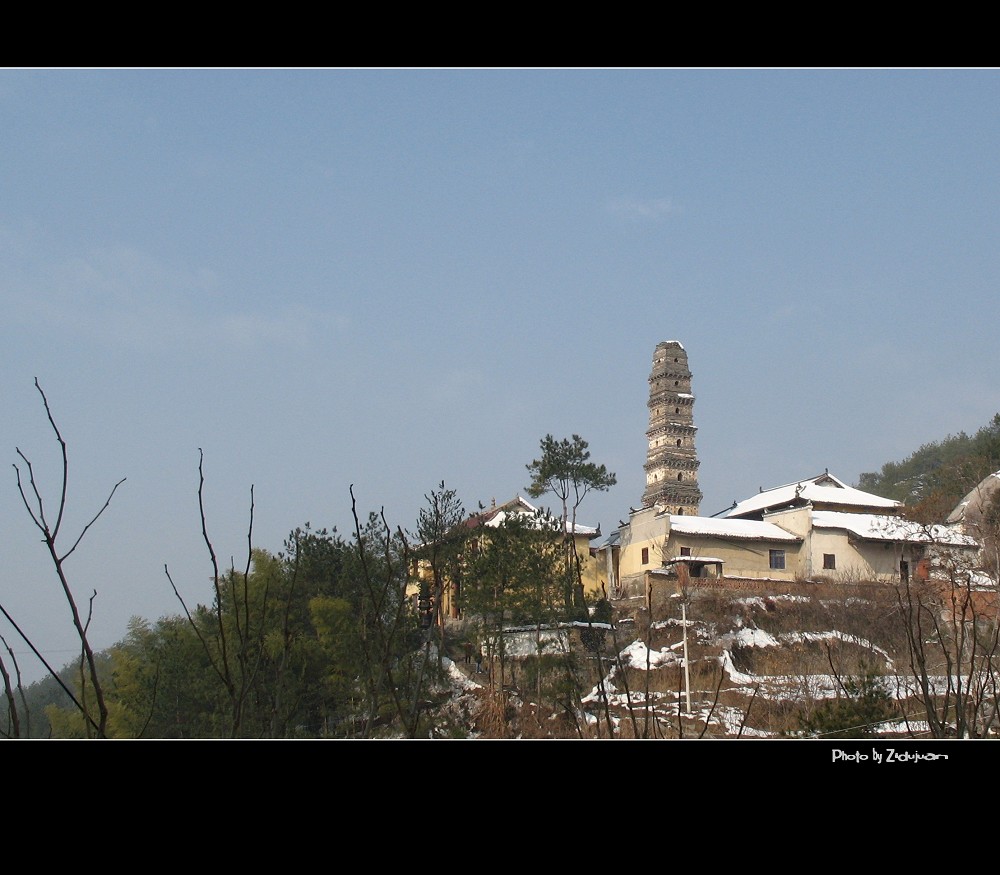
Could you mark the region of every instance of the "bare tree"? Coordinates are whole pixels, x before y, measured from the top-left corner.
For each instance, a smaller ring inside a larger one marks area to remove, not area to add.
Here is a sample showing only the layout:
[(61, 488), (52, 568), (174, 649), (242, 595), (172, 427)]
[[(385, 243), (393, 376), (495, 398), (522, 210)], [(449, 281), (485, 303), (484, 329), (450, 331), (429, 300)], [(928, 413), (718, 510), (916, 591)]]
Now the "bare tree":
[[(5, 697), (7, 701), (8, 721), (9, 728), (5, 733), (5, 737), (16, 738), (21, 737), (20, 719), (15, 696), (15, 688), (12, 684), (10, 675), (2, 657), (0, 657), (0, 673), (3, 679)], [(1, 635), (0, 640), (10, 656), (17, 670), (17, 662), (14, 656), (13, 651)], [(24, 697), (23, 688), (18, 677), (16, 688), (19, 692), (23, 703)]]
[(422, 656), (417, 660), (399, 657), (409, 649), (406, 642), (410, 617), (406, 597), (411, 549), (405, 533), (399, 526), (393, 533), (385, 518), (384, 510), (369, 515), (367, 524), (363, 524), (358, 513), (353, 484), (350, 488), (352, 514), (355, 528), (355, 546), (364, 598), (358, 625), (364, 689), (366, 693), (368, 713), (362, 731), (364, 738), (372, 735), (384, 704), (391, 717), (411, 738), (421, 734), (420, 720), (426, 669), (430, 666), (426, 656), (428, 637), (423, 636)]
[[(32, 463), (19, 448), (15, 448), (26, 469), (27, 485), (18, 464), (14, 464), (18, 489), (25, 507), (35, 527), (40, 531), (58, 579), (80, 642), (81, 695), (77, 699), (43, 658), (42, 661), (82, 713), (88, 730), (103, 738), (107, 732), (108, 709), (93, 649), (87, 637), (96, 590), (89, 599), (86, 617), (81, 613), (66, 573), (66, 562), (75, 551), (90, 528), (108, 507), (117, 489), (126, 478), (116, 482), (103, 505), (84, 527), (68, 549), (63, 550), (60, 538), (67, 502), (69, 467), (67, 445), (54, 419), (46, 396), (36, 377), (35, 386), (41, 397), (49, 423), (60, 447), (62, 465), (60, 490), (54, 520), (49, 513), (36, 480)], [(35, 654), (41, 659), (40, 652), (5, 610), (0, 609)], [(88, 680), (91, 687), (97, 713), (93, 715), (86, 688)], [(10, 682), (5, 670), (4, 679), (10, 704)]]
[(907, 579), (897, 585), (896, 596), (906, 635), (912, 691), (926, 718), (930, 735), (936, 737), (982, 738), (989, 734), (996, 721), (1000, 692), (1000, 629), (996, 583), (985, 577), (964, 555), (942, 550), (937, 554), (929, 580)]
[[(264, 624), (252, 622), (258, 608), (251, 600), (249, 583), (253, 552), (252, 540), (254, 503), (252, 485), (250, 492), (250, 505), (247, 538), (247, 562), (242, 574), (236, 571), (234, 561), (227, 573), (222, 573), (212, 541), (209, 537), (204, 504), (204, 452), (199, 448), (199, 476), (198, 499), (202, 536), (210, 557), (214, 592), (214, 624), (207, 630), (191, 612), (176, 586), (166, 565), (164, 570), (168, 580), (204, 650), (214, 672), (224, 687), (229, 704), (229, 729), (232, 737), (239, 737), (242, 731), (246, 705), (260, 662), (260, 638), (264, 633)], [(265, 612), (268, 593), (265, 587), (259, 612)]]

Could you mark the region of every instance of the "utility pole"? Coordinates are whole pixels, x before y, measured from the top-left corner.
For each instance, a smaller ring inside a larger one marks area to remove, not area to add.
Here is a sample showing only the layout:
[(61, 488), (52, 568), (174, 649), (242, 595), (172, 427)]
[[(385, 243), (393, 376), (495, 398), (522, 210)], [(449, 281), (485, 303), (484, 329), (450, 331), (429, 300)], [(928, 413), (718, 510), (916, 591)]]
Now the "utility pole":
[[(670, 598), (680, 600), (682, 612), (682, 631), (683, 649), (684, 679), (686, 706), (685, 716), (692, 717), (691, 706), (690, 680), (687, 625), (686, 608), (689, 598), (686, 586), (682, 586), (681, 592), (672, 594)], [(687, 569), (680, 569), (683, 571)]]
[(686, 716), (691, 717), (690, 671), (689, 670), (688, 645), (686, 610), (686, 605), (688, 600), (686, 590), (681, 598), (683, 637), (684, 670), (685, 684), (686, 706)]

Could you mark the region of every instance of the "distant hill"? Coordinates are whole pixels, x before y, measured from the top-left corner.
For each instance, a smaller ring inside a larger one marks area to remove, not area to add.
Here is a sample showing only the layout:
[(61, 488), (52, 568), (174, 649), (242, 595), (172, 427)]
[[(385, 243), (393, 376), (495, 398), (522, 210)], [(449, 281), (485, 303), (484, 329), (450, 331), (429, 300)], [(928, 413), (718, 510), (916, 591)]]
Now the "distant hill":
[[(45, 712), (46, 706), (55, 705), (61, 708), (70, 708), (72, 701), (54, 676), (50, 675), (31, 684), (16, 694), (18, 698), (16, 703), (20, 724), (15, 732), (7, 718), (0, 726), (0, 737), (15, 737), (36, 739), (49, 738), (52, 734), (48, 717)], [(59, 671), (59, 675), (65, 685), (73, 689), (78, 669), (70, 662)]]
[(963, 432), (948, 436), (939, 441), (925, 444), (902, 461), (885, 463), (879, 472), (861, 473), (857, 487), (865, 491), (904, 502), (910, 507), (922, 504), (950, 510), (973, 488), (988, 475), (1000, 469), (1000, 413), (996, 413), (990, 422), (971, 436)]

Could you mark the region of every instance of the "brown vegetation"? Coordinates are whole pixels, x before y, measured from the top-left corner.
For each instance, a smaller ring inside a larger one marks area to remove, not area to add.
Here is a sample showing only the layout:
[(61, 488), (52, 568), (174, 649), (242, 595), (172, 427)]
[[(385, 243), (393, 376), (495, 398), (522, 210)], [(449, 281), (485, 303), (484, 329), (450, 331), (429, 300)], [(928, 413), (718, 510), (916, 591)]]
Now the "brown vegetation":
[[(678, 600), (663, 600), (651, 615), (642, 599), (615, 601), (615, 616), (601, 655), (613, 734), (608, 732), (601, 698), (592, 692), (598, 687), (597, 654), (570, 653), (576, 688), (586, 693), (578, 713), (534, 701), (520, 687), (482, 691), (494, 719), (477, 722), (480, 737), (752, 738), (817, 737), (817, 730), (806, 731), (834, 713), (842, 720), (859, 713), (858, 724), (837, 731), (887, 737), (992, 736), (996, 713), (997, 593), (978, 590), (961, 581), (942, 579), (906, 586), (881, 583), (784, 583), (749, 589), (718, 586), (691, 588), (686, 609), (689, 670), (685, 679), (683, 658), (684, 632)], [(553, 661), (545, 668), (545, 689), (567, 683), (568, 662)], [(534, 677), (531, 658), (518, 660), (517, 674)], [(880, 707), (873, 712), (862, 707), (873, 690)], [(496, 700), (505, 701), (506, 720), (500, 720)]]

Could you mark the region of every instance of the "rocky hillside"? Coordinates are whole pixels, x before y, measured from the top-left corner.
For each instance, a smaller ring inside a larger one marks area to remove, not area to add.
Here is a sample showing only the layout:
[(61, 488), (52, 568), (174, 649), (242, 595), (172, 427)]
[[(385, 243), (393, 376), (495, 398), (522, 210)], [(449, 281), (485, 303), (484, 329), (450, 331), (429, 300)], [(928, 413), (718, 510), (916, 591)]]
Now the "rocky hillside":
[[(538, 679), (531, 660), (508, 659), (501, 670), (496, 661), (479, 676), (464, 670), (462, 691), (450, 705), (463, 709), (475, 737), (648, 738), (928, 737), (931, 731), (919, 684), (922, 679), (953, 703), (957, 677), (960, 697), (971, 696), (969, 687), (987, 686), (994, 681), (995, 628), (996, 606), (991, 593), (961, 609), (980, 626), (980, 638), (957, 641), (940, 621), (949, 608), (939, 593), (900, 590), (889, 584), (745, 583), (739, 587), (695, 586), (685, 607), (673, 599), (650, 612), (643, 599), (616, 601), (614, 621), (600, 631), (599, 642), (574, 660), (572, 673), (552, 658), (542, 691), (561, 682), (567, 690), (542, 706), (553, 694), (538, 696)], [(988, 695), (970, 705), (980, 724), (993, 722)], [(686, 614), (689, 675), (684, 672), (685, 626), (681, 616)], [(914, 672), (913, 655), (927, 670)], [(947, 684), (947, 664), (951, 664), (953, 683)], [(576, 697), (572, 697), (571, 675), (576, 678)]]
[[(657, 735), (729, 738), (801, 736), (819, 708), (829, 701), (847, 697), (847, 686), (875, 676), (897, 705), (906, 705), (907, 638), (901, 625), (891, 620), (899, 611), (894, 588), (883, 585), (761, 584), (745, 588), (693, 587), (685, 610), (690, 671), (685, 681), (683, 657), (684, 627), (679, 604), (650, 615), (641, 602), (619, 612), (618, 629), (636, 632), (611, 683), (642, 693), (640, 715), (645, 726), (647, 710)], [(637, 696), (631, 708), (622, 700), (618, 715), (626, 727), (635, 719)], [(862, 730), (874, 733), (898, 730), (897, 726), (884, 724)]]

